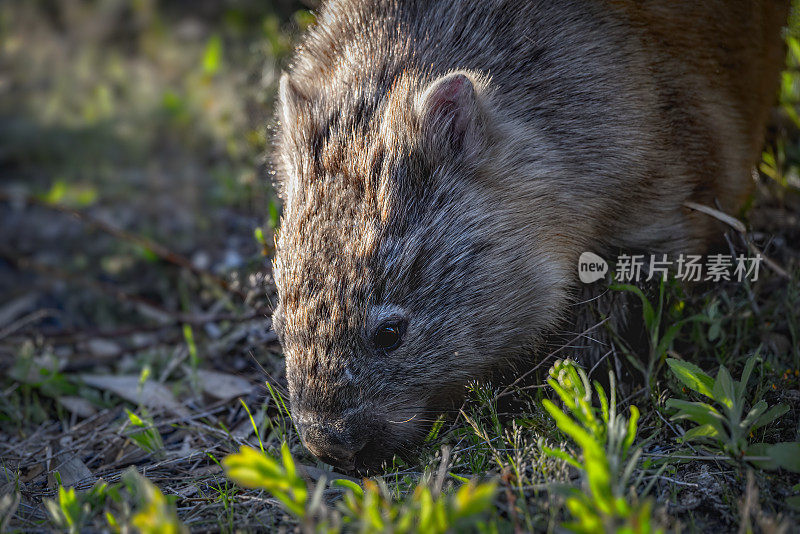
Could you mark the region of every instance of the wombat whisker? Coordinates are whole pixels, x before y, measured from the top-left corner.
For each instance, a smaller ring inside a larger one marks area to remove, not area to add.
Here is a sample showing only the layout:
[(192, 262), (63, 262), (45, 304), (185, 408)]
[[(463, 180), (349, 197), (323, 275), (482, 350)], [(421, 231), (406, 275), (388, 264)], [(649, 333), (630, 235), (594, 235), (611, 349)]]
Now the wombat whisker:
[(457, 412), (457, 409), (433, 409), (424, 407), (402, 406), (395, 409), (387, 409), (385, 413), (389, 416), (396, 415), (407, 415), (408, 413), (421, 414), (444, 414), (450, 412)]
[(600, 326), (601, 326), (610, 320), (608, 317), (587, 327), (581, 330), (571, 330), (563, 329), (559, 332), (550, 336), (551, 338), (568, 337), (569, 334), (577, 336), (584, 335), (590, 332), (596, 330)]
[(389, 423), (396, 424), (404, 424), (412, 421), (416, 419), (418, 414), (414, 414), (414, 415), (407, 419), (403, 421), (396, 421), (388, 420)]
[(394, 424), (401, 425), (411, 423), (434, 423), (438, 420), (434, 419), (415, 418), (411, 418), (405, 421), (388, 421), (389, 423)]
[(570, 306), (575, 307), (582, 306), (595, 301), (599, 300), (603, 297), (609, 293), (610, 289), (604, 289), (603, 291), (584, 300), (579, 301), (571, 303)]

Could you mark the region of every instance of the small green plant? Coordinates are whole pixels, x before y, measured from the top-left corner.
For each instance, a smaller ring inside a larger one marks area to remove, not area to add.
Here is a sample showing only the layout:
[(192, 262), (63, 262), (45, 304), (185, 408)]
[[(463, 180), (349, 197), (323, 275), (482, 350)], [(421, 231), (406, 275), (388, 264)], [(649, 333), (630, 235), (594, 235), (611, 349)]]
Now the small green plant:
[[(763, 399), (752, 402), (747, 401), (747, 385), (758, 358), (752, 355), (747, 361), (739, 381), (735, 381), (726, 367), (721, 366), (715, 379), (691, 363), (671, 358), (666, 360), (673, 374), (689, 389), (706, 397), (716, 404), (671, 398), (667, 402), (666, 407), (675, 411), (672, 420), (688, 420), (698, 425), (687, 431), (680, 439), (685, 442), (693, 441), (716, 447), (731, 457), (750, 459), (764, 467), (781, 467), (800, 472), (800, 443), (791, 442), (771, 445), (763, 443), (750, 444), (748, 440), (756, 430), (776, 420), (788, 411), (788, 406), (781, 404), (769, 407)], [(745, 411), (747, 404), (752, 406), (749, 411)]]
[(221, 37), (218, 35), (213, 35), (209, 40), (204, 51), (202, 59), (202, 67), (204, 76), (211, 78), (217, 74), (221, 67), (223, 56), (223, 45)]
[(200, 360), (196, 342), (195, 340), (194, 331), (190, 325), (185, 323), (182, 326), (182, 331), (189, 355), (190, 366), (191, 370), (191, 378), (192, 386), (195, 391), (199, 390), (197, 375), (197, 369), (199, 368)]
[(71, 533), (75, 533), (79, 532), (84, 519), (89, 516), (91, 512), (89, 503), (81, 502), (76, 495), (74, 488), (66, 488), (60, 486), (58, 492), (58, 501), (47, 499), (44, 502), (54, 524), (59, 528)]
[[(286, 402), (280, 391), (269, 382), (266, 382), (267, 389), (278, 413), (276, 417), (269, 418), (267, 422), (272, 429), (271, 435), (281, 441), (286, 441), (289, 435), (288, 433), (294, 424)], [(258, 429), (254, 428), (257, 435), (259, 434)]]
[(294, 461), (289, 450), (288, 445), (284, 442), (281, 448), (281, 463), (264, 453), (248, 447), (243, 447), (238, 454), (234, 454), (227, 457), (222, 462), (228, 477), (245, 487), (265, 489), (281, 502), (291, 514), (302, 520), (306, 514), (306, 504), (308, 497), (308, 490), (305, 480), (298, 475)]
[(345, 494), (342, 508), (345, 513), (344, 523), (360, 523), (360, 532), (387, 532), (400, 533), (423, 532), (433, 534), (448, 532), (461, 532), (474, 523), (474, 519), (491, 506), (497, 486), (493, 482), (478, 484), (472, 482), (464, 483), (453, 495), (442, 495), (423, 483), (419, 485), (402, 501), (397, 501), (391, 498), (389, 490), (382, 480), (365, 480), (363, 489), (353, 483), (347, 486), (352, 490)]
[[(44, 499), (44, 504), (51, 518), (52, 524), (59, 530), (74, 533), (81, 532), (89, 528), (97, 517), (105, 517), (107, 529), (113, 532), (130, 532), (132, 527), (143, 534), (178, 534), (188, 532), (178, 519), (172, 499), (164, 496), (158, 488), (132, 468), (123, 473), (122, 483), (110, 485), (100, 481), (87, 491), (77, 491), (73, 488), (59, 487), (57, 499)], [(137, 511), (132, 514), (126, 500), (133, 496), (138, 502)], [(120, 491), (127, 488), (126, 494)]]
[[(785, 70), (782, 74), (779, 96), (779, 100), (782, 109), (796, 125), (800, 125), (800, 117), (797, 112), (797, 106), (800, 93), (800, 78), (797, 73), (796, 68), (800, 62), (800, 40), (795, 36), (788, 35), (786, 39), (787, 57), (787, 66), (794, 67)], [(775, 176), (765, 172), (769, 177), (776, 178)]]
[[(624, 284), (618, 284), (610, 285), (611, 289), (625, 291), (632, 293), (638, 297), (642, 306), (642, 316), (649, 343), (649, 352), (646, 363), (642, 363), (642, 359), (627, 349), (624, 343), (620, 343), (621, 347), (631, 364), (643, 373), (646, 383), (647, 392), (651, 391), (651, 380), (657, 376), (670, 347), (684, 325), (692, 321), (706, 320), (702, 315), (695, 315), (672, 322), (669, 326), (662, 328), (665, 315), (665, 307), (667, 303), (667, 282), (660, 281), (658, 300), (654, 307), (642, 290), (634, 285)], [(622, 342), (620, 338), (616, 340)]]
[(298, 475), (296, 465), (285, 442), (281, 448), (280, 461), (263, 452), (246, 447), (222, 460), (227, 476), (244, 487), (265, 489), (279, 500), (290, 513), (303, 523), (307, 529), (325, 532), (338, 530), (338, 526), (345, 524), (354, 526), (358, 531), (366, 533), (390, 532), (397, 533), (415, 532), (438, 533), (461, 529), (490, 506), (497, 488), (493, 482), (478, 484), (471, 482), (464, 484), (452, 495), (446, 495), (424, 484), (419, 484), (405, 499), (395, 500), (383, 480), (365, 480), (364, 488), (348, 480), (335, 480), (332, 485), (345, 488), (345, 495), (339, 506), (339, 513), (326, 509), (320, 498), (326, 482), (322, 479), (311, 496), (304, 479)]
[(156, 457), (162, 457), (164, 452), (164, 446), (162, 438), (151, 418), (143, 418), (126, 408), (129, 423), (134, 427), (134, 430), (128, 433), (128, 437), (132, 440), (142, 449)]
[(472, 452), (467, 459), (470, 473), (475, 474), (483, 473), (492, 468), (492, 460), (501, 470), (505, 464), (505, 455), (498, 451), (498, 446), (503, 449), (504, 437), (504, 428), (497, 410), (496, 392), (487, 384), (473, 382), (467, 386), (468, 398), (471, 402), (461, 411), (461, 415), (469, 426), (463, 429), (464, 436), (472, 445)]
[(270, 246), (268, 241), (265, 236), (264, 231), (262, 227), (256, 227), (254, 230), (254, 238), (258, 244), (260, 248), (262, 256), (269, 256), (270, 252)]
[(77, 208), (84, 208), (96, 203), (98, 192), (93, 186), (77, 183), (68, 183), (60, 179), (54, 181), (47, 192), (37, 196), (40, 200), (48, 204), (61, 205)]
[[(67, 488), (59, 486), (57, 499), (44, 499), (44, 505), (51, 517), (51, 521), (58, 529), (72, 533), (82, 531), (91, 519), (106, 507), (109, 500), (120, 501), (117, 485), (110, 486), (103, 482), (99, 482), (86, 492), (76, 492), (74, 488)], [(57, 475), (56, 479), (61, 480)]]
[(49, 351), (38, 352), (31, 341), (24, 341), (19, 348), (15, 360), (7, 375), (20, 385), (8, 394), (0, 395), (0, 420), (8, 420), (21, 423), (27, 420), (39, 421), (46, 416), (48, 403), (66, 396), (86, 395), (66, 374), (60, 373), (58, 359)]
[(546, 399), (542, 401), (545, 409), (555, 421), (559, 429), (579, 446), (581, 454), (575, 455), (563, 450), (542, 447), (545, 453), (565, 461), (581, 471), (584, 481), (584, 491), (574, 488), (569, 490), (566, 505), (575, 520), (563, 526), (575, 532), (584, 533), (604, 532), (633, 533), (660, 532), (651, 523), (651, 504), (649, 500), (639, 500), (631, 490), (637, 486), (639, 481), (631, 485), (631, 479), (641, 454), (641, 448), (632, 446), (636, 437), (639, 412), (635, 406), (630, 406), (630, 417), (626, 419), (617, 413), (614, 377), (610, 372), (610, 398), (598, 382), (593, 382), (600, 404), (599, 411), (592, 403), (592, 390), (587, 374), (571, 362), (558, 360), (550, 370), (548, 383), (560, 397), (565, 409)]
[[(132, 468), (124, 474), (123, 479), (128, 486), (134, 491), (138, 498), (138, 510), (131, 518), (130, 524), (143, 534), (182, 534), (188, 531), (178, 518), (172, 499), (167, 498), (156, 486)], [(113, 517), (107, 517), (110, 523), (116, 523)]]

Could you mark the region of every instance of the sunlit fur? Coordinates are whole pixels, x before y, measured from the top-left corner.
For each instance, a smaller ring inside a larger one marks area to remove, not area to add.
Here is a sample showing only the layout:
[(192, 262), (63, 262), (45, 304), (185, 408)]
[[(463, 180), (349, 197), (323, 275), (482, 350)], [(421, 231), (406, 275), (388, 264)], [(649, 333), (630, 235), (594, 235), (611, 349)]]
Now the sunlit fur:
[[(733, 211), (746, 195), (782, 58), (780, 32), (787, 2), (730, 0), (677, 1), (425, 0), (337, 0), (325, 4), (281, 83), (275, 164), (284, 206), (274, 270), (280, 301), (273, 321), (285, 350), (293, 414), (299, 422), (322, 417), (348, 441), (368, 440), (368, 465), (418, 442), (436, 414), (460, 401), (464, 384), (525, 355), (534, 361), (537, 343), (571, 313), (576, 294), (576, 257), (586, 249), (603, 255), (617, 249), (697, 253), (719, 232), (713, 220), (683, 207), (687, 199)], [(370, 331), (382, 313), (403, 314), (409, 322), (401, 347), (387, 354), (372, 349)], [(429, 90), (450, 73), (458, 73), (460, 100), (438, 109)]]

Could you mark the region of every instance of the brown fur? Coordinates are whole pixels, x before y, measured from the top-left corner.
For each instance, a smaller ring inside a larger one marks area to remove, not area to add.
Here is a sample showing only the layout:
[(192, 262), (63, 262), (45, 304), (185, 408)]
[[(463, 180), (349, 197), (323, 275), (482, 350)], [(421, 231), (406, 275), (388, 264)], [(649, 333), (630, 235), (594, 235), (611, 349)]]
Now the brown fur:
[[(325, 5), (281, 83), (276, 164), (285, 206), (274, 269), (280, 300), (274, 322), (286, 354), (292, 410), (305, 442), (318, 456), (344, 467), (369, 467), (419, 441), (434, 416), (460, 400), (464, 385), (529, 352), (568, 315), (576, 294), (576, 261), (582, 251), (641, 250), (672, 253), (701, 251), (719, 231), (712, 220), (683, 207), (688, 200), (735, 210), (750, 189), (750, 170), (760, 150), (762, 132), (782, 62), (780, 28), (786, 16), (786, 2), (775, 0), (634, 1), (456, 0), (334, 0)], [(376, 350), (372, 343), (374, 328), (387, 322), (404, 325), (403, 343), (394, 351)]]

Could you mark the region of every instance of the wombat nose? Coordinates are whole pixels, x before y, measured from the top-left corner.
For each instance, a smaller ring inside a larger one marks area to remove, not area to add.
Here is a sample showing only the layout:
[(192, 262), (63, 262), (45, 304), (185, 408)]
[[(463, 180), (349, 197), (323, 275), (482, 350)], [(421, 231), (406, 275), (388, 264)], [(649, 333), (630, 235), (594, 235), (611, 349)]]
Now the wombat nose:
[(327, 463), (346, 470), (354, 469), (354, 461), (356, 454), (362, 450), (366, 441), (348, 439), (335, 429), (327, 425), (315, 423), (306, 428), (302, 433), (303, 440), (307, 448), (317, 457)]

